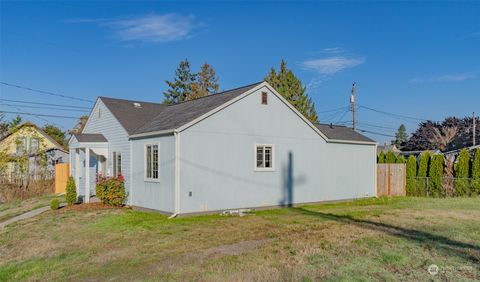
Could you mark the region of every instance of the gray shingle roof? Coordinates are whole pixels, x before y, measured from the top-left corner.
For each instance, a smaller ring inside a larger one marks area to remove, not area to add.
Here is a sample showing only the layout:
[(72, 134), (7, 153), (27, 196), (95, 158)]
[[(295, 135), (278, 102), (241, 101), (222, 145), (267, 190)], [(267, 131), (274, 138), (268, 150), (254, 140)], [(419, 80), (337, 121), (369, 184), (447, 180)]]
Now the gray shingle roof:
[(101, 134), (95, 134), (84, 133), (80, 134), (73, 134), (79, 143), (80, 142), (108, 142), (106, 138)]
[(216, 108), (237, 97), (263, 82), (259, 82), (254, 84), (226, 91), (216, 94), (203, 97), (198, 99), (180, 103), (166, 106), (157, 116), (134, 132), (136, 134), (166, 130), (175, 129), (190, 122)]
[(314, 123), (314, 124), (328, 139), (332, 139), (346, 141), (354, 141), (371, 142), (375, 142), (375, 141), (355, 131), (351, 128), (344, 126), (325, 124)]
[[(134, 133), (135, 131), (143, 125), (148, 122), (164, 110), (168, 106), (163, 104), (147, 102), (118, 99), (106, 97), (99, 97), (101, 100), (125, 129), (129, 135)], [(140, 104), (140, 107), (135, 107), (134, 103)]]

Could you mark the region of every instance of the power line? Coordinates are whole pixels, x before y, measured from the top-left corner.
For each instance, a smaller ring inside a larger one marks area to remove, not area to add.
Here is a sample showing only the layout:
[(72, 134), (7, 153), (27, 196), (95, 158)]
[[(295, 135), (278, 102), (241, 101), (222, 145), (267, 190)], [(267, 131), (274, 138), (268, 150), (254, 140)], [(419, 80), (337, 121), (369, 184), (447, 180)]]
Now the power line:
[(361, 125), (372, 127), (386, 129), (396, 130), (396, 128), (383, 126), (378, 125), (369, 123), (361, 122), (356, 122), (359, 124), (363, 124)]
[(93, 103), (93, 101), (87, 99), (70, 96), (46, 91), (35, 89), (29, 87), (13, 84), (8, 83), (4, 82), (0, 82), (0, 84), (7, 85), (5, 86), (13, 87), (30, 91), (40, 93), (64, 98), (69, 99), (87, 102)]
[(60, 104), (55, 104), (45, 103), (35, 102), (20, 100), (2, 99), (0, 99), (0, 101), (12, 102), (17, 103), (32, 104), (37, 105), (56, 106), (61, 107), (65, 107), (78, 109), (82, 109), (91, 110), (91, 107), (74, 106), (70, 105)]
[(383, 136), (390, 137), (394, 138), (396, 136), (386, 134), (373, 131), (366, 130), (362, 129), (357, 129), (357, 130), (365, 133), (369, 133), (371, 134)]
[(386, 115), (399, 117), (402, 118), (415, 120), (420, 121), (427, 121), (427, 119), (424, 119), (410, 116), (399, 114), (391, 113), (383, 111), (368, 107), (361, 105), (360, 104), (359, 108), (363, 108), (369, 110)]
[(320, 114), (332, 112), (336, 111), (343, 110), (349, 106), (345, 107), (347, 106), (342, 106), (344, 107), (341, 107), (333, 109), (322, 111), (316, 113), (319, 114)]
[(58, 115), (54, 115), (36, 114), (26, 112), (22, 112), (6, 111), (0, 109), (0, 112), (12, 114), (28, 115), (35, 116), (49, 117), (60, 118), (75, 119), (79, 119), (79, 117), (66, 116)]
[[(33, 116), (40, 120), (41, 120), (50, 124), (53, 124), (61, 128), (65, 129), (64, 127), (58, 124), (56, 124), (36, 114), (34, 114), (28, 113), (28, 114)], [(24, 110), (16, 106), (10, 106), (10, 107), (15, 109), (21, 112)], [(3, 110), (2, 112), (4, 112)]]
[[(20, 105), (24, 108), (29, 108), (46, 109), (56, 110), (67, 111), (71, 111), (82, 112), (84, 113), (88, 111), (86, 110), (73, 109), (65, 108), (58, 108), (52, 107), (38, 106)], [(18, 106), (16, 105), (8, 104), (6, 103), (0, 102), (0, 105), (13, 106)]]

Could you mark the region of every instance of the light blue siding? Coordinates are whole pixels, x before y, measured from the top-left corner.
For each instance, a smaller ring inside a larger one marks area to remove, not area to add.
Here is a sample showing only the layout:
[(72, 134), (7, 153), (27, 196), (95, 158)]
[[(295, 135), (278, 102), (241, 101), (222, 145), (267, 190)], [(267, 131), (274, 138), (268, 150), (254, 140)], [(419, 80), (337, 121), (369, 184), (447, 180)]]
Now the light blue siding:
[[(133, 156), (132, 165), (132, 187), (134, 187), (130, 196), (130, 205), (173, 213), (174, 209), (174, 190), (175, 168), (175, 137), (172, 135), (136, 140), (132, 140), (132, 152)], [(145, 144), (159, 144), (159, 177), (158, 182), (154, 182), (145, 180)]]
[[(112, 156), (113, 152), (121, 152), (122, 156), (121, 164), (122, 166), (122, 174), (125, 178), (125, 186), (128, 194), (130, 191), (130, 145), (127, 132), (125, 130), (116, 119), (100, 99), (99, 99), (96, 104), (88, 121), (82, 133), (98, 133), (103, 134), (108, 141), (107, 172), (113, 175), (113, 167)], [(90, 174), (90, 179), (95, 179), (95, 174)], [(83, 155), (81, 157), (81, 162), (85, 161)], [(100, 108), (100, 115), (98, 115), (98, 111)]]
[[(358, 198), (375, 196), (375, 146), (328, 143), (311, 128), (279, 99), (269, 92), (267, 105), (261, 105), (260, 92), (269, 89), (265, 88), (248, 96), (180, 133), (180, 212), (184, 213), (239, 208), (267, 206)], [(271, 172), (267, 171), (255, 171), (255, 144), (275, 144), (275, 170)]]

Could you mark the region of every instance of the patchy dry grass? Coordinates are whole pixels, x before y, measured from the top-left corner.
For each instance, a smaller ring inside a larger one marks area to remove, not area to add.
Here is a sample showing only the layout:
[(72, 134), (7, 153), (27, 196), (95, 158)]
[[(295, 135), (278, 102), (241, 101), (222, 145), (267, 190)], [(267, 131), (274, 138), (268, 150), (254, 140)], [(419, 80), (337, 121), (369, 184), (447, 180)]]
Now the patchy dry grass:
[(26, 200), (14, 200), (6, 203), (0, 204), (0, 223), (16, 216), (41, 207), (49, 206), (52, 199), (56, 198), (60, 200), (60, 202), (65, 202), (65, 197), (56, 195), (49, 195), (43, 196), (33, 198)]
[[(427, 280), (431, 279), (450, 280), (480, 280), (480, 199), (464, 198), (452, 199), (398, 198), (391, 199), (381, 198), (334, 204), (328, 204), (262, 211), (243, 217), (201, 216), (169, 220), (158, 213), (133, 211), (128, 209), (86, 209), (49, 211), (36, 218), (13, 224), (0, 231), (0, 280), (87, 280), (100, 281), (108, 279), (119, 280), (206, 280), (210, 281), (241, 280), (267, 281), (276, 280), (302, 281), (323, 280)], [(430, 264), (437, 264), (442, 272), (433, 277), (426, 271)]]

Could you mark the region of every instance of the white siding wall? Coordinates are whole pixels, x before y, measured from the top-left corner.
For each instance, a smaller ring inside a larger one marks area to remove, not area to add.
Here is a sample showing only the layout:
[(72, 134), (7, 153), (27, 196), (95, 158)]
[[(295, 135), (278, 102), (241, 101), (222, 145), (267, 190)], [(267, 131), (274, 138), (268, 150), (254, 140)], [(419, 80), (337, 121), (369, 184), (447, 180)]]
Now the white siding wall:
[[(132, 182), (134, 188), (131, 195), (131, 205), (168, 212), (174, 212), (174, 186), (175, 164), (175, 139), (173, 135), (136, 140), (132, 140), (132, 152), (133, 156), (132, 165)], [(159, 177), (158, 182), (149, 181), (145, 179), (145, 144), (159, 144)]]
[[(180, 213), (196, 212), (238, 208), (281, 205), (286, 204), (348, 199), (375, 196), (375, 145), (352, 145), (327, 143), (291, 110), (270, 92), (268, 96), (268, 105), (261, 105), (261, 94), (266, 88), (249, 96), (187, 129), (181, 133), (180, 198)], [(259, 172), (254, 170), (254, 147), (256, 143), (275, 144), (275, 172)]]
[[(122, 156), (122, 173), (125, 178), (125, 186), (128, 193), (130, 193), (130, 145), (127, 132), (125, 130), (115, 118), (101, 100), (98, 100), (88, 121), (82, 133), (96, 133), (103, 134), (108, 141), (107, 172), (111, 174), (113, 173), (112, 152), (121, 152)], [(99, 117), (98, 113), (98, 108), (101, 112)], [(91, 179), (95, 177), (95, 175), (90, 175)]]

